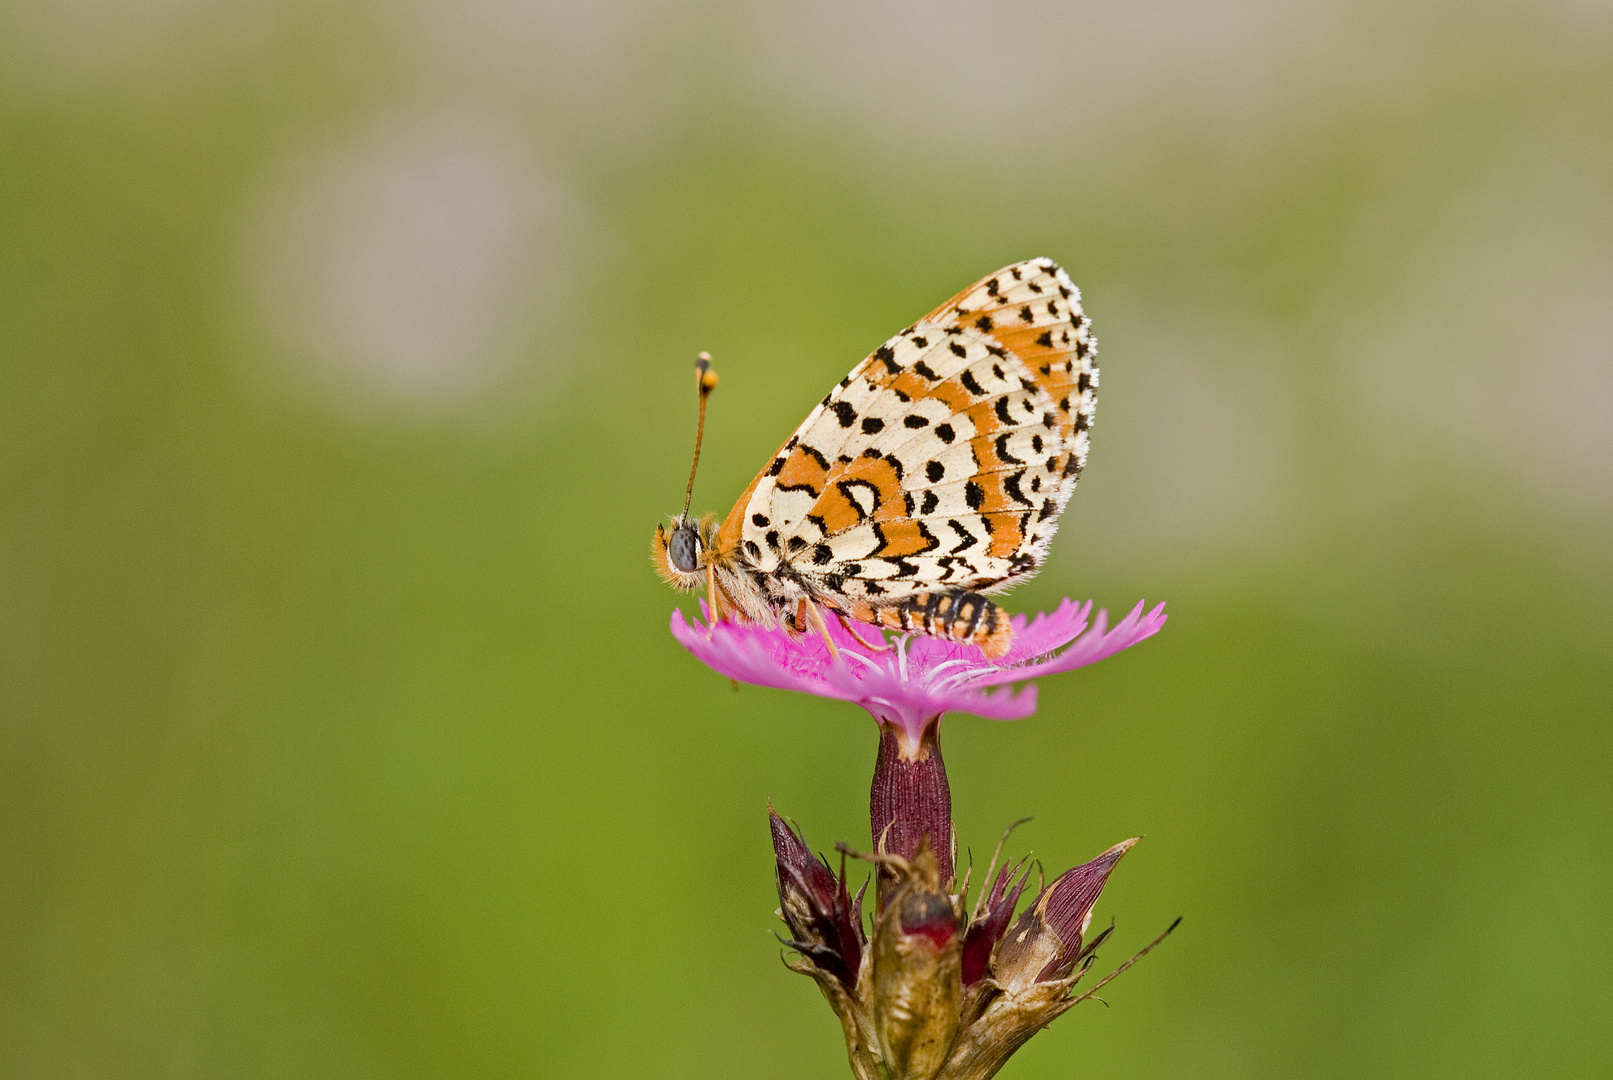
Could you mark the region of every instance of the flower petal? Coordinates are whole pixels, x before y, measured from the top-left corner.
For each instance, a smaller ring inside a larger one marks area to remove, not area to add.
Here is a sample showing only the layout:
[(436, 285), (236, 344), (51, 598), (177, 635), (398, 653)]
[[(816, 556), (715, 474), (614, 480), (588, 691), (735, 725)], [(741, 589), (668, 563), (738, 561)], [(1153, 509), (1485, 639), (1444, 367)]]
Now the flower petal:
[(1061, 652), (1042, 661), (1017, 667), (1006, 667), (990, 673), (984, 673), (972, 683), (977, 686), (996, 685), (1074, 669), (1095, 663), (1151, 637), (1162, 628), (1167, 618), (1162, 602), (1145, 615), (1143, 611), (1145, 601), (1141, 601), (1111, 630), (1106, 631), (1107, 610), (1100, 610), (1093, 625)]
[(1156, 634), (1166, 621), (1162, 603), (1144, 615), (1141, 602), (1111, 630), (1104, 610), (1090, 621), (1092, 603), (1065, 600), (1053, 611), (1028, 620), (1022, 615), (1013, 616), (1017, 639), (1008, 656), (998, 663), (984, 659), (974, 646), (929, 637), (900, 635), (884, 649), (866, 647), (835, 618), (826, 627), (840, 654), (834, 658), (818, 634), (794, 635), (782, 628), (725, 622), (710, 625), (709, 609), (701, 601), (705, 622), (691, 621), (675, 610), (669, 624), (674, 637), (701, 661), (723, 675), (743, 682), (858, 703), (881, 721), (899, 725), (915, 740), (931, 718), (952, 710), (999, 720), (1021, 719), (1035, 712), (1037, 701), (1035, 686), (1013, 689), (1005, 685), (1094, 663)]

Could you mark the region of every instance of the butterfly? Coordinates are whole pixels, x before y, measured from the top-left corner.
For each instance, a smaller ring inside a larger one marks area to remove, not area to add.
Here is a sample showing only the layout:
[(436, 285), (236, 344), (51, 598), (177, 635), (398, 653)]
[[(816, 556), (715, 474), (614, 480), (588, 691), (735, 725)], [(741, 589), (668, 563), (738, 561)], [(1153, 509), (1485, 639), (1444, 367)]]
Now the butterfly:
[(1038, 571), (1087, 457), (1098, 379), (1094, 340), (1075, 285), (1057, 263), (1043, 257), (1011, 265), (976, 282), (877, 348), (822, 399), (746, 489), (720, 526), (712, 514), (694, 522), (688, 511), (709, 394), (718, 381), (707, 353), (698, 359), (699, 426), (684, 512), (652, 536), (652, 560), (666, 583), (687, 592), (705, 585), (712, 618), (819, 632), (832, 648), (823, 615), (975, 645), (989, 659), (1007, 654), (1015, 633), (1006, 612), (988, 599)]

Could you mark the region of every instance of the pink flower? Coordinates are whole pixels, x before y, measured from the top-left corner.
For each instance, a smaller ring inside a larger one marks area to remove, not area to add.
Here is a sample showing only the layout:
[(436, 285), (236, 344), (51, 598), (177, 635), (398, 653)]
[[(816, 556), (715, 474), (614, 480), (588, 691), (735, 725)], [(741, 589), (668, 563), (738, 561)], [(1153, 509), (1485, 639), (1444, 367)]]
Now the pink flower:
[[(756, 685), (796, 690), (862, 705), (882, 724), (900, 727), (909, 745), (916, 746), (927, 723), (946, 711), (961, 711), (992, 719), (1011, 720), (1029, 717), (1036, 709), (1036, 687), (1015, 689), (1008, 685), (1098, 662), (1157, 633), (1166, 620), (1163, 602), (1145, 614), (1141, 601), (1110, 630), (1104, 609), (1089, 624), (1092, 602), (1078, 604), (1066, 599), (1051, 613), (1012, 616), (1016, 636), (1011, 650), (998, 661), (985, 660), (976, 647), (922, 636), (897, 636), (885, 651), (865, 647), (833, 617), (828, 620), (829, 632), (841, 654), (835, 660), (817, 633), (794, 636), (785, 630), (722, 622), (713, 627), (686, 621), (680, 610), (671, 615), (671, 632), (697, 658), (724, 676)], [(867, 640), (885, 640), (880, 630), (859, 624), (858, 631)]]

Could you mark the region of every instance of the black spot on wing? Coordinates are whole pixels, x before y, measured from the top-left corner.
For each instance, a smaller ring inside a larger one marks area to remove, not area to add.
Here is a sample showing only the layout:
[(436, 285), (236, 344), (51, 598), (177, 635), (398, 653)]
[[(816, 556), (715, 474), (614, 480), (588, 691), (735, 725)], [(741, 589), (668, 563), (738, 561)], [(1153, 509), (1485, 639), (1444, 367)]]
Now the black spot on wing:
[[(865, 519), (879, 508), (881, 500), (879, 488), (874, 483), (859, 479), (837, 481), (836, 487), (851, 505), (857, 513), (859, 522)], [(872, 501), (866, 511), (854, 493), (857, 488), (865, 489)]]
[(956, 520), (950, 519), (946, 523), (960, 538), (960, 542), (948, 552), (954, 555), (978, 544), (979, 540)]
[(1025, 506), (1034, 506), (1033, 502), (1021, 492), (1021, 481), (1024, 475), (1024, 470), (1007, 477), (1004, 483), (1004, 490), (1017, 502)]
[(833, 403), (830, 408), (834, 413), (842, 427), (850, 428), (857, 418), (857, 414), (855, 409), (849, 402), (842, 400)]

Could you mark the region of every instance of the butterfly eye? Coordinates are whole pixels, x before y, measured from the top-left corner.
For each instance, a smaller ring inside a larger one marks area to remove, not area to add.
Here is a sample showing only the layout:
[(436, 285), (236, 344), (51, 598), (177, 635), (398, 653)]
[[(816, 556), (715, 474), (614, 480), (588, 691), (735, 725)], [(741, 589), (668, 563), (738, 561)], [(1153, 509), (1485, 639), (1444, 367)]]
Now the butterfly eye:
[(668, 545), (670, 561), (675, 568), (684, 573), (693, 573), (699, 568), (700, 542), (696, 529), (689, 525), (681, 525), (673, 531)]

